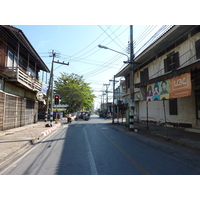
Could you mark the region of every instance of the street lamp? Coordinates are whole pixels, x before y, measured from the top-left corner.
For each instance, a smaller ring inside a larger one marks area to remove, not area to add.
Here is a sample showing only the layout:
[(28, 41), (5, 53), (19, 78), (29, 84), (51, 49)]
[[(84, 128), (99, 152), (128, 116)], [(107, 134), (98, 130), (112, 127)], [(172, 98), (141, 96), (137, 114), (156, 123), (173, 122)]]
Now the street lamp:
[(128, 55), (125, 54), (121, 52), (114, 50), (102, 45), (98, 45), (99, 48), (108, 49), (112, 51), (116, 52), (123, 55), (127, 56), (128, 61), (124, 61), (124, 63), (129, 63), (129, 59)]
[[(130, 89), (131, 93), (130, 96), (129, 111), (130, 109), (129, 118), (129, 128), (130, 130), (134, 130), (134, 109), (135, 105), (134, 94), (134, 64), (139, 64), (132, 59), (134, 59), (133, 46), (133, 34), (132, 25), (130, 25), (130, 45), (131, 43), (130, 50), (130, 60), (128, 56), (129, 55), (127, 55), (123, 53), (109, 48), (101, 45), (98, 45), (99, 48), (109, 49), (110, 50), (123, 55), (127, 56), (128, 61), (124, 61), (125, 64), (130, 64), (130, 70), (131, 68), (130, 77)], [(113, 118), (113, 122), (114, 124), (114, 120)]]

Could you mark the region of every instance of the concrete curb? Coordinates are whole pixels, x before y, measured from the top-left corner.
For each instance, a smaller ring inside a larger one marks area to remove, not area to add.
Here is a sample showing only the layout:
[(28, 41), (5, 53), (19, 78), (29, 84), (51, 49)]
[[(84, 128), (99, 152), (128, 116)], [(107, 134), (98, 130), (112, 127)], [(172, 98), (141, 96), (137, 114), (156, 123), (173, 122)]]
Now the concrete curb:
[(42, 138), (46, 136), (54, 130), (61, 126), (61, 123), (59, 123), (56, 125), (51, 128), (50, 128), (45, 131), (38, 133), (38, 135), (33, 139), (23, 143), (24, 144), (22, 144), (18, 146), (14, 149), (8, 153), (7, 154), (6, 153), (4, 157), (0, 158), (0, 168), (7, 164), (13, 159), (20, 155), (21, 154), (31, 146), (36, 144), (42, 140)]
[(13, 159), (15, 158), (31, 146), (31, 142), (29, 141), (22, 145), (17, 148), (10, 153), (5, 155), (5, 156), (0, 159), (0, 170), (1, 168), (1, 167), (7, 164)]
[[(170, 143), (178, 144), (184, 147), (199, 151), (200, 149), (200, 147), (198, 146), (193, 145), (184, 141), (176, 139), (177, 138), (167, 137), (167, 136), (155, 133), (151, 132), (153, 131), (147, 130), (143, 130), (139, 128), (141, 127), (136, 127), (137, 130), (138, 131), (133, 133), (139, 134), (143, 134), (147, 133), (157, 137), (167, 142), (172, 142)], [(118, 127), (112, 126), (110, 127), (112, 127), (119, 131), (123, 134), (124, 134), (130, 137), (133, 137), (132, 132), (133, 131), (129, 131), (126, 127), (120, 127), (120, 129), (118, 125)], [(124, 131), (125, 129), (125, 133)], [(120, 130), (121, 128), (121, 131)]]
[(57, 128), (61, 126), (61, 123), (57, 124), (57, 125), (52, 127), (52, 128), (47, 129), (47, 130), (40, 133), (44, 136), (45, 136), (49, 134), (51, 132)]
[(196, 150), (200, 150), (200, 147), (198, 146), (193, 145), (182, 140), (179, 140), (175, 138), (171, 137), (167, 137), (167, 136), (155, 133), (151, 132), (153, 131), (147, 130), (140, 130), (139, 128), (137, 129), (144, 133), (146, 132), (158, 137), (164, 139), (165, 141), (172, 142), (176, 144), (178, 144), (185, 147)]

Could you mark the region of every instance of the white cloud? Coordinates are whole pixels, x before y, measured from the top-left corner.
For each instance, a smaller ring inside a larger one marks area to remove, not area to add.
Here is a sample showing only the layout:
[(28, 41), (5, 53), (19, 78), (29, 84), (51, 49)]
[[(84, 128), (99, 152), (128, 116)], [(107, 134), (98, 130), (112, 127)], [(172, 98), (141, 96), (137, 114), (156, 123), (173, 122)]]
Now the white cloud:
[(50, 43), (50, 40), (41, 40), (39, 44), (37, 45), (37, 49), (39, 49), (43, 47), (47, 44)]

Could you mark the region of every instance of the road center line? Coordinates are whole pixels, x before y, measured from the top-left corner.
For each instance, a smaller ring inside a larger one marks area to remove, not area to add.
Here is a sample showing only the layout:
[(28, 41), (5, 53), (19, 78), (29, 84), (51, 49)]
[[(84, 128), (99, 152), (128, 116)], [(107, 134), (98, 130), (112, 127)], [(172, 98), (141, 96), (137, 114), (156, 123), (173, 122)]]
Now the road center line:
[(87, 150), (87, 152), (89, 160), (91, 172), (92, 175), (98, 175), (98, 174), (95, 163), (93, 155), (91, 149), (88, 139), (86, 130), (84, 129), (86, 128), (83, 128), (86, 142)]
[(145, 175), (150, 175), (150, 173), (148, 172), (140, 165), (130, 156), (122, 149), (112, 140), (103, 132), (100, 130), (100, 131), (106, 138), (107, 139), (122, 153), (135, 167)]

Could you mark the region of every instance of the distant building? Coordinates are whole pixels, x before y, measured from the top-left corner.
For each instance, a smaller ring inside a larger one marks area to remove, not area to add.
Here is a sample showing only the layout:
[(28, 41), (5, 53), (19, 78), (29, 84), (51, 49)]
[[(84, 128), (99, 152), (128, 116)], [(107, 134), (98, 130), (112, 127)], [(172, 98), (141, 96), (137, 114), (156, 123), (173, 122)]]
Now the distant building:
[(40, 70), (50, 72), (49, 70), (21, 30), (11, 26), (5, 25), (1, 25), (0, 28), (0, 130), (4, 130), (22, 126), (33, 123), (37, 122), (38, 118), (38, 102), (36, 98), (37, 93), (42, 91), (42, 85), (38, 79), (38, 73)]

